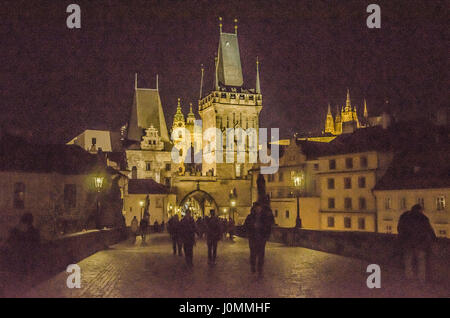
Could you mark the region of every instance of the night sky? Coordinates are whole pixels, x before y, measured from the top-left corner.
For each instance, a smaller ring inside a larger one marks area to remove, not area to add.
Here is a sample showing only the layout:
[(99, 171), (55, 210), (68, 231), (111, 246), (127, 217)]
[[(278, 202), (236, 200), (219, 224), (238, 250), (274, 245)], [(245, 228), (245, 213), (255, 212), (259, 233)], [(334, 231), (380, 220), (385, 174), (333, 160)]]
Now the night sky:
[[(117, 129), (127, 121), (134, 93), (134, 73), (139, 72), (139, 87), (155, 88), (156, 72), (160, 79), (159, 86), (167, 123), (170, 128), (176, 107), (177, 97), (181, 97), (185, 116), (190, 102), (197, 106), (200, 83), (200, 64), (205, 64), (205, 92), (213, 88), (214, 58), (218, 44), (218, 16), (224, 17), (223, 32), (234, 32), (233, 18), (238, 17), (238, 36), (244, 76), (244, 86), (255, 88), (255, 58), (259, 55), (263, 106), (260, 127), (280, 127), (282, 136), (288, 136), (295, 131), (305, 132), (322, 129), (328, 104), (341, 105), (345, 104), (346, 88), (350, 89), (352, 100), (362, 114), (362, 99), (366, 97), (370, 114), (379, 114), (383, 106), (399, 118), (415, 117), (448, 104), (448, 41), (449, 1), (380, 1), (376, 0), (366, 1), (190, 1), (16, 1), (2, 1), (0, 9), (0, 103), (1, 111), (0, 124), (10, 130), (26, 135), (31, 139), (49, 142), (66, 142), (87, 128)], [(381, 29), (368, 29), (366, 25), (366, 6), (374, 2), (381, 6)], [(81, 29), (67, 29), (66, 24), (66, 8), (71, 2), (81, 6)]]

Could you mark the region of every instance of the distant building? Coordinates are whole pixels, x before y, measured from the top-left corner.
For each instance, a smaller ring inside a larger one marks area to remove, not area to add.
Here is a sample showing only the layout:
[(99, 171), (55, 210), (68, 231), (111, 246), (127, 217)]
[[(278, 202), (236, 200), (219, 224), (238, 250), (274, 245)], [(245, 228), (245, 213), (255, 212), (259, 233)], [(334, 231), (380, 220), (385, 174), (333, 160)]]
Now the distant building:
[[(34, 224), (40, 231), (43, 239), (50, 239), (62, 233), (67, 233), (87, 228), (90, 218), (95, 213), (97, 192), (94, 183), (94, 178), (100, 174), (104, 179), (102, 193), (108, 192), (111, 187), (113, 176), (104, 163), (100, 162), (99, 158), (74, 145), (42, 145), (29, 143), (20, 138), (5, 134), (0, 137), (0, 241), (6, 239), (10, 230), (17, 225), (21, 216), (25, 213), (32, 213), (34, 217)], [(121, 216), (121, 209), (119, 205), (118, 217)], [(121, 200), (119, 191), (117, 200)]]
[(450, 238), (450, 210), (449, 206), (450, 194), (450, 148), (448, 143), (443, 143), (439, 145), (430, 145), (425, 153), (402, 153), (397, 155), (394, 160), (392, 165), (384, 176), (377, 184), (374, 190), (377, 204), (377, 209), (378, 231), (384, 233), (397, 233), (397, 226), (400, 215), (404, 212), (410, 210), (413, 205), (420, 204), (423, 206), (425, 215), (427, 215), (434, 230), (437, 236)]

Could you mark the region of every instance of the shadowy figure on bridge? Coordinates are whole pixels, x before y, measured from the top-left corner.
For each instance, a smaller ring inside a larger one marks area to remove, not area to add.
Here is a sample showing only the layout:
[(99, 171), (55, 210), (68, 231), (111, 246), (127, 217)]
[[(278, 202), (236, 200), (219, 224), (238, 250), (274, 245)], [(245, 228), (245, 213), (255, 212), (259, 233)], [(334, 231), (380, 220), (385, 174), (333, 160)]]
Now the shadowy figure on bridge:
[(183, 247), (185, 255), (186, 263), (189, 267), (193, 267), (193, 248), (195, 244), (195, 235), (197, 231), (195, 222), (191, 215), (190, 211), (186, 209), (186, 213), (180, 223), (180, 230), (183, 243)]
[(266, 243), (270, 236), (272, 226), (274, 222), (274, 217), (269, 207), (258, 202), (254, 202), (251, 212), (247, 217), (244, 224), (244, 229), (249, 241), (251, 270), (254, 274), (256, 270), (255, 266), (257, 265), (257, 269), (259, 276), (262, 276), (263, 271), (265, 248)]
[(131, 227), (130, 225), (131, 233), (131, 243), (135, 245), (137, 233), (139, 228), (138, 220), (137, 220), (136, 216), (134, 216), (131, 222)]
[(206, 224), (206, 233), (208, 252), (208, 265), (214, 265), (216, 260), (217, 250), (217, 244), (221, 237), (221, 228), (220, 221), (215, 214), (215, 210), (210, 210), (210, 217)]
[(40, 232), (33, 225), (33, 215), (30, 213), (24, 213), (22, 216), (18, 225), (12, 229), (6, 243), (7, 247), (7, 253), (9, 256), (9, 264), (12, 270), (24, 273), (29, 273), (33, 268), (36, 262), (36, 258), (39, 252), (40, 238)]
[(413, 279), (414, 275), (413, 266), (414, 260), (416, 260), (418, 276), (419, 281), (423, 284), (426, 280), (427, 272), (426, 268), (427, 260), (427, 251), (430, 251), (434, 241), (436, 241), (436, 236), (433, 229), (430, 224), (428, 217), (423, 214), (423, 207), (417, 204), (412, 207), (410, 211), (404, 212), (400, 217), (398, 224), (398, 237), (400, 245), (403, 250), (405, 277), (408, 279)]
[(144, 245), (146, 244), (146, 237), (148, 230), (149, 223), (149, 219), (150, 215), (148, 214), (144, 214), (144, 215), (140, 222), (140, 232), (142, 240), (141, 244)]
[(178, 255), (182, 257), (182, 240), (181, 235), (180, 222), (178, 216), (179, 215), (175, 215), (169, 219), (168, 224), (168, 231), (172, 240), (173, 254), (176, 255), (178, 249)]
[(228, 231), (230, 240), (232, 241), (234, 240), (235, 224), (234, 220), (230, 217), (228, 221), (227, 230)]

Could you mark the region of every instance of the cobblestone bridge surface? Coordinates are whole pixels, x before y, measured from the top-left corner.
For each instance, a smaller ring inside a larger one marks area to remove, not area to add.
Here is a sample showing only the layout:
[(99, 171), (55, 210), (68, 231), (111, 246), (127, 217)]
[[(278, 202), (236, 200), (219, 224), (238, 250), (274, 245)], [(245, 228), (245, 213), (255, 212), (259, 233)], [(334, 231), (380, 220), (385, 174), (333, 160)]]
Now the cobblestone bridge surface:
[(188, 270), (182, 257), (172, 255), (171, 245), (167, 234), (152, 234), (147, 246), (141, 246), (139, 241), (135, 244), (124, 242), (97, 253), (79, 262), (81, 269), (81, 289), (69, 289), (66, 284), (68, 273), (62, 272), (35, 287), (22, 296), (31, 297), (185, 297), (189, 298), (212, 297), (422, 297), (450, 297), (449, 291), (442, 286), (434, 285), (419, 286), (415, 283), (403, 281), (401, 273), (396, 269), (381, 268), (381, 289), (369, 289), (366, 285), (368, 262), (298, 247), (286, 247), (280, 244), (268, 243), (266, 250), (266, 264), (263, 278), (258, 278), (250, 272), (248, 241), (237, 237), (234, 242), (227, 240), (219, 242), (217, 263), (214, 267), (207, 266), (207, 249), (205, 240), (199, 240), (194, 249), (194, 269)]

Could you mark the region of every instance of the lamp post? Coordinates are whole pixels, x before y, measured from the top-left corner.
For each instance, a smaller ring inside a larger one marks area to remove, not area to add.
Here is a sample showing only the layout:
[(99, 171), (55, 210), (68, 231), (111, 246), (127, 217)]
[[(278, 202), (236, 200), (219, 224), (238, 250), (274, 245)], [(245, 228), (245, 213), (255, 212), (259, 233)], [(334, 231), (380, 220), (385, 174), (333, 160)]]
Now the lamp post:
[(96, 219), (95, 217), (96, 228), (98, 229), (100, 228), (99, 215), (100, 202), (99, 201), (99, 194), (101, 191), (103, 186), (103, 182), (104, 178), (101, 176), (95, 176), (94, 179), (94, 185), (97, 192), (96, 201)]
[(299, 196), (300, 198), (302, 188), (304, 184), (304, 172), (300, 171), (293, 174), (292, 179), (294, 186), (296, 189), (297, 209), (296, 225), (294, 226), (297, 228), (301, 228), (302, 224), (300, 216), (299, 203)]
[(232, 211), (232, 218), (234, 222), (235, 220), (235, 215), (234, 217), (235, 212), (235, 208), (237, 203), (237, 196), (235, 188), (230, 191), (230, 197), (229, 195), (230, 201), (230, 214)]
[(143, 213), (144, 201), (141, 200), (139, 203), (139, 204), (141, 208), (141, 221), (143, 218)]

